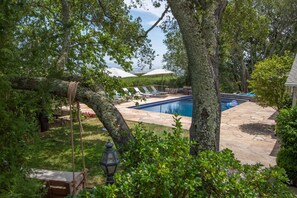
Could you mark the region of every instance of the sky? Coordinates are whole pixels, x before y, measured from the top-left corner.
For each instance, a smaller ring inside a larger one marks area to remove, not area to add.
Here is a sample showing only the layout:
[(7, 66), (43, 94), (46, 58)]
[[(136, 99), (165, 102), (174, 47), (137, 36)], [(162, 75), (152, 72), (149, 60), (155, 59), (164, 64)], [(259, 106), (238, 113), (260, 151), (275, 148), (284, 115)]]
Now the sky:
[[(144, 30), (146, 30), (150, 28), (160, 17), (165, 9), (165, 6), (163, 5), (159, 8), (154, 8), (151, 2), (151, 0), (142, 0), (143, 4), (144, 5), (140, 8), (133, 8), (131, 11), (131, 15), (136, 18), (136, 17), (140, 17), (142, 19), (142, 23)], [(164, 34), (160, 28), (156, 27), (148, 33), (148, 37), (151, 41), (152, 47), (155, 51), (155, 55), (156, 55), (152, 65), (152, 69), (162, 68), (163, 67), (163, 63), (162, 62), (163, 56), (166, 52), (166, 47), (163, 42), (165, 38)], [(134, 72), (139, 72), (140, 68), (138, 67), (137, 66), (137, 60), (134, 60), (133, 69)], [(125, 0), (125, 3), (129, 4), (131, 0)], [(114, 66), (114, 64), (110, 63), (109, 64), (110, 66)], [(148, 68), (145, 68), (144, 71), (148, 71)]]

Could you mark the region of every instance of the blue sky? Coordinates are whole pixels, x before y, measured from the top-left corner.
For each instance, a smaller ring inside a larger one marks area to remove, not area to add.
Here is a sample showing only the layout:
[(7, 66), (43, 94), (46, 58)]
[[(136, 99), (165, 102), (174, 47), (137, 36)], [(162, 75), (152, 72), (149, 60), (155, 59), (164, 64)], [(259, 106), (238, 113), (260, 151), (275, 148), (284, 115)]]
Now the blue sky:
[[(142, 24), (145, 30), (149, 28), (158, 20), (165, 9), (165, 5), (163, 5), (159, 8), (154, 8), (151, 2), (151, 0), (142, 0), (142, 6), (138, 8), (132, 8), (131, 11), (131, 15), (136, 18), (136, 17), (140, 17), (142, 20)], [(155, 55), (156, 55), (155, 59), (153, 62), (152, 69), (162, 68), (163, 67), (162, 58), (163, 60), (163, 55), (166, 51), (166, 47), (163, 43), (164, 38), (165, 38), (164, 34), (160, 28), (159, 27), (155, 27), (154, 29), (149, 32), (148, 37), (151, 41), (152, 47), (155, 51)], [(137, 67), (137, 60), (134, 60), (134, 64), (133, 65), (134, 71), (141, 69)], [(111, 67), (115, 66), (114, 63), (107, 61), (107, 62), (110, 68)], [(129, 4), (131, 0), (125, 0), (125, 3)], [(145, 68), (144, 71), (148, 71), (148, 68)]]
[[(155, 51), (156, 56), (154, 61), (153, 64), (153, 69), (160, 68), (162, 68), (163, 64), (162, 62), (163, 56), (163, 55), (166, 51), (166, 47), (163, 43), (163, 41), (165, 37), (162, 31), (159, 27), (155, 27), (154, 29), (149, 32), (148, 37), (151, 41), (152, 47)], [(159, 16), (157, 16), (149, 12), (145, 12), (140, 10), (132, 10), (131, 13), (134, 17), (141, 17), (142, 21), (142, 24), (145, 30), (149, 29), (159, 18)]]

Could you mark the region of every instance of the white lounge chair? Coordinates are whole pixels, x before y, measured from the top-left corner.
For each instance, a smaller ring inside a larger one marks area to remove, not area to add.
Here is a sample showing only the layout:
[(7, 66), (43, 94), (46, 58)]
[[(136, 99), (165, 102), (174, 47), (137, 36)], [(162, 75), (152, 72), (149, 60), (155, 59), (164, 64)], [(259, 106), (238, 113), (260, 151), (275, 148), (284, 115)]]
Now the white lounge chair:
[(152, 94), (151, 98), (152, 97), (166, 97), (167, 95), (167, 94), (159, 92), (150, 92), (147, 87), (144, 86), (142, 87), (146, 94)]
[(114, 102), (120, 103), (121, 102), (125, 100), (126, 99), (122, 97), (122, 95), (115, 90), (114, 89), (114, 94), (113, 98)]
[(126, 88), (122, 88), (126, 95), (126, 99), (130, 99), (133, 98), (133, 94)]
[(152, 91), (153, 90), (152, 94), (154, 94), (165, 95), (169, 93), (165, 92), (161, 92), (157, 90), (154, 86), (151, 86)]
[(139, 94), (141, 93), (135, 92), (137, 93), (133, 94), (126, 88), (123, 88), (123, 89), (126, 94), (127, 99), (141, 99), (145, 97), (146, 96)]
[(134, 87), (134, 89), (136, 92), (136, 93), (141, 95), (147, 97), (153, 96), (153, 94), (148, 93), (144, 93), (140, 91), (138, 87)]
[(148, 88), (144, 86), (142, 87), (145, 92), (145, 94), (152, 94), (148, 89)]

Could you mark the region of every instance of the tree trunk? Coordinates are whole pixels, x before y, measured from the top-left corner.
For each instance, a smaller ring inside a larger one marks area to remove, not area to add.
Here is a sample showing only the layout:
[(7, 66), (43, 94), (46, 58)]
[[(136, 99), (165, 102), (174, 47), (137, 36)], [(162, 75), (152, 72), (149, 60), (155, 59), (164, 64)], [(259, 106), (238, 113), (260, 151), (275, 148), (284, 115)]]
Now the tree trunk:
[[(76, 95), (75, 99), (87, 105), (94, 110), (97, 116), (104, 126), (108, 131), (110, 135), (118, 149), (121, 153), (126, 150), (126, 146), (129, 140), (133, 140), (133, 137), (128, 126), (120, 113), (110, 101), (102, 87), (96, 87), (96, 92), (95, 92), (89, 88), (79, 85), (77, 89)], [(58, 96), (67, 97), (67, 94), (69, 82), (60, 80), (53, 79), (39, 78), (30, 79), (26, 78), (20, 78), (18, 79), (12, 80), (12, 87), (17, 89), (30, 90), (37, 90), (41, 83), (46, 83), (49, 87), (49, 92)]]
[(219, 150), (220, 126), (220, 117), (221, 113), (219, 87), (218, 80), (218, 43), (219, 21), (222, 11), (226, 4), (225, 0), (204, 1), (184, 0), (177, 1), (175, 0), (168, 0), (169, 5), (174, 16), (178, 22), (187, 54), (189, 71), (191, 74), (191, 79), (193, 99), (193, 112), (192, 121), (190, 129), (190, 139), (194, 144), (191, 148), (191, 154), (195, 155), (201, 150)]
[(243, 52), (241, 56), (240, 54), (240, 58), (241, 74), (241, 90), (243, 93), (247, 93), (248, 92), (247, 83), (247, 72), (248, 72), (245, 64), (243, 58)]
[(40, 104), (40, 111), (38, 115), (38, 119), (40, 128), (40, 132), (44, 132), (49, 130), (49, 124), (48, 113), (45, 108), (45, 100), (43, 99), (41, 99)]
[(46, 112), (43, 111), (39, 113), (38, 118), (39, 123), (40, 127), (40, 132), (45, 132), (49, 130), (49, 121), (48, 117), (47, 112)]
[(65, 70), (65, 65), (67, 64), (68, 54), (70, 44), (71, 28), (69, 18), (70, 20), (70, 9), (69, 5), (68, 0), (61, 0), (62, 10), (62, 17), (63, 33), (63, 37), (62, 48), (59, 55), (57, 62), (57, 68), (58, 70), (63, 72), (64, 68)]

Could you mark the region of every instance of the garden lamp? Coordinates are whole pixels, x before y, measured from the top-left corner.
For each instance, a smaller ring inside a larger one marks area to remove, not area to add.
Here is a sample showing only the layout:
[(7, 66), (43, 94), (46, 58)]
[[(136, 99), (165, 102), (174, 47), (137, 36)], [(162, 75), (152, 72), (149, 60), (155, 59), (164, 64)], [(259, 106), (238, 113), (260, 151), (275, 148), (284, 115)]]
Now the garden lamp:
[(117, 152), (112, 148), (113, 146), (113, 144), (109, 141), (108, 141), (105, 146), (106, 147), (102, 155), (101, 161), (100, 164), (103, 170), (107, 177), (106, 182), (108, 184), (113, 184), (114, 182), (113, 176), (116, 171), (118, 165), (120, 161)]

